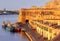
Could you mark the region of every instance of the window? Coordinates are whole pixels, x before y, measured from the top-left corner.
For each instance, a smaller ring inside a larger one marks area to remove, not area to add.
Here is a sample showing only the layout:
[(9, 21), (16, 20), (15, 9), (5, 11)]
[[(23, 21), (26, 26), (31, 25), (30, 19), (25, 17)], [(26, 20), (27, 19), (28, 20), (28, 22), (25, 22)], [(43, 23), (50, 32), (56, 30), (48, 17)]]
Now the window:
[(53, 30), (49, 29), (49, 32), (52, 33), (52, 31)]
[(44, 15), (52, 15), (54, 13), (50, 11), (42, 11), (41, 14)]
[(37, 16), (33, 14), (33, 13), (31, 14), (30, 15), (30, 16), (35, 17)]
[(33, 24), (34, 26), (34, 22), (30, 22)]
[(40, 13), (43, 15), (46, 13), (43, 11)]
[(25, 16), (25, 12), (22, 12), (22, 15)]
[(44, 27), (44, 30), (48, 31), (48, 28)]
[(56, 33), (53, 34), (56, 35)]
[(43, 29), (44, 28), (40, 25), (36, 24), (39, 28)]

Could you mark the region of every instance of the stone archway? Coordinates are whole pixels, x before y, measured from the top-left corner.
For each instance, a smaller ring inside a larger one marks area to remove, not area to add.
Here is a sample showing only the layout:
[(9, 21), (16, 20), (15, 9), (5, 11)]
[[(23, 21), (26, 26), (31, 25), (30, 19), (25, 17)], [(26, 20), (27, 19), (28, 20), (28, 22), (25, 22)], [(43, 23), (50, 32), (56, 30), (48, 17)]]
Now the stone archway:
[(24, 21), (27, 23), (29, 23), (29, 20), (27, 19)]

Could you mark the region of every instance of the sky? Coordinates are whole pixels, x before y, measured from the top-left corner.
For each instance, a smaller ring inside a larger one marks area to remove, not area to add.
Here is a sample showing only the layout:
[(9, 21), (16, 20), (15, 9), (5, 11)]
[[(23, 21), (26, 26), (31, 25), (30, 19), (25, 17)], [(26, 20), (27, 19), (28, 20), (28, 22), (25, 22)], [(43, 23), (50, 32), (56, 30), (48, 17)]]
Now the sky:
[(51, 0), (0, 0), (0, 10), (3, 10), (5, 8), (8, 10), (19, 10), (21, 8), (30, 8), (32, 6), (44, 6), (46, 2), (49, 2)]

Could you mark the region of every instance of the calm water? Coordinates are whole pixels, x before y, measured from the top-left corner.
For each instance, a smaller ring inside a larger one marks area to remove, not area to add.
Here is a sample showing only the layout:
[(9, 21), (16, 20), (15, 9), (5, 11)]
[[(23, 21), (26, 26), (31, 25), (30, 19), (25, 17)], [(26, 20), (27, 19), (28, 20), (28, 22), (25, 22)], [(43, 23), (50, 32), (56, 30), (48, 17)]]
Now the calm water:
[(3, 29), (2, 28), (1, 26), (3, 21), (8, 21), (8, 20), (12, 23), (18, 22), (17, 21), (18, 15), (0, 15), (0, 41), (28, 41), (27, 37), (22, 33), (18, 34), (20, 33), (12, 33), (7, 31)]

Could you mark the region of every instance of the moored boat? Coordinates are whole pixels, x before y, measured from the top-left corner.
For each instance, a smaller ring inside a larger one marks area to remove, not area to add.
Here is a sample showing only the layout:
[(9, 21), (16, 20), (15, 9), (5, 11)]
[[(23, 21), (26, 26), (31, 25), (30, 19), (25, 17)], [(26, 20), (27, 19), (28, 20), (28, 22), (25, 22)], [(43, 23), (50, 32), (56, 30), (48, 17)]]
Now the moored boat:
[(17, 24), (5, 23), (4, 21), (2, 27), (6, 30), (12, 32), (20, 32), (21, 30), (22, 29), (18, 27)]

